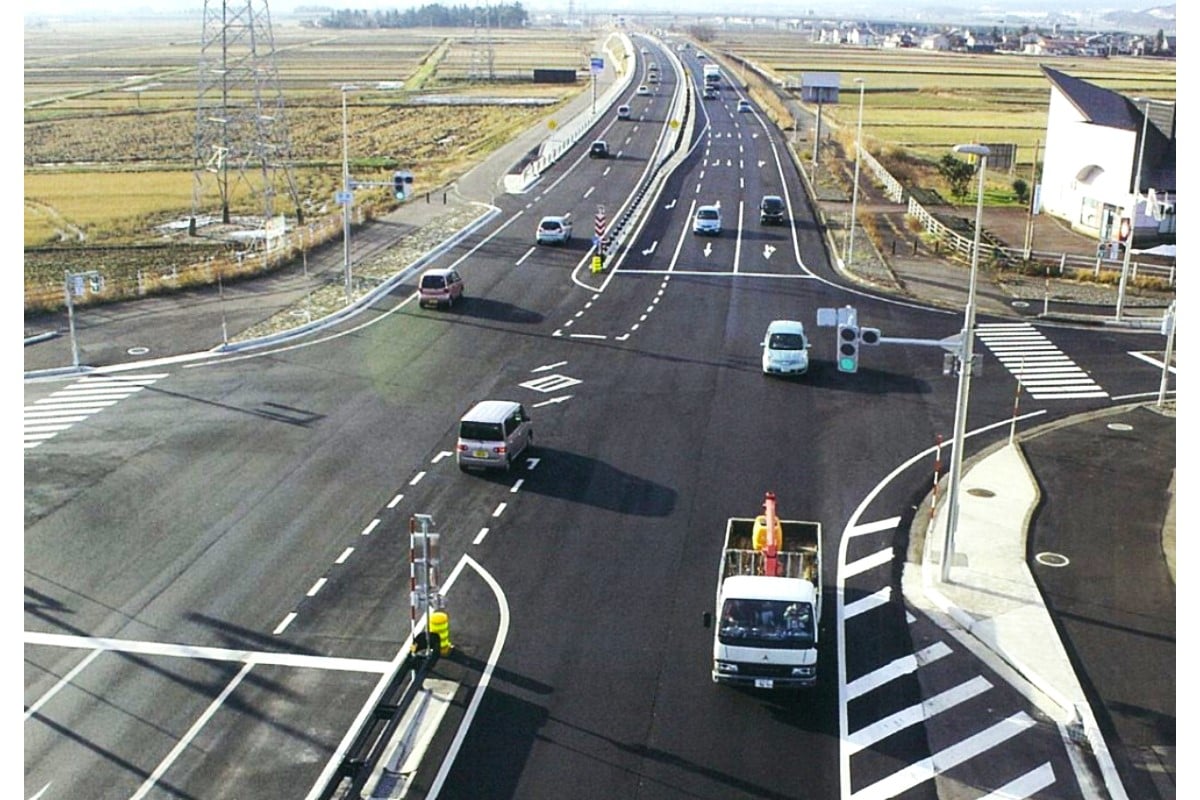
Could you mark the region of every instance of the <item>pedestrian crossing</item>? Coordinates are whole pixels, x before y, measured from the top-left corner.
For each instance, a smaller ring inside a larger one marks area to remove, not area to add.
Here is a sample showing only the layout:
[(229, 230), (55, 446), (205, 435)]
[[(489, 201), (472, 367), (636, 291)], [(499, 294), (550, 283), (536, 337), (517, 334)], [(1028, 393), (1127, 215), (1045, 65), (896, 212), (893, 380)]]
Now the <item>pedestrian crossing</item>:
[(1022, 389), (1035, 399), (1052, 400), (1091, 398), (1108, 398), (1109, 394), (1030, 323), (1008, 323), (980, 324), (976, 330), (976, 337), (984, 343), (997, 359), (1018, 381)]
[(990, 799), (1031, 800), (1049, 789), (1059, 798), (1082, 798), (1059, 728), (927, 617), (913, 614), (906, 599), (892, 592), (895, 542), (900, 516), (847, 528), (839, 573), (839, 637), (845, 644), (840, 671), (842, 800), (936, 799), (938, 783), (971, 787), (974, 796)]
[(167, 377), (167, 372), (124, 377), (93, 375), (82, 378), (42, 399), (24, 407), (23, 418), (23, 444), (25, 451), (37, 447), (78, 423), (121, 401), (143, 390), (163, 378)]

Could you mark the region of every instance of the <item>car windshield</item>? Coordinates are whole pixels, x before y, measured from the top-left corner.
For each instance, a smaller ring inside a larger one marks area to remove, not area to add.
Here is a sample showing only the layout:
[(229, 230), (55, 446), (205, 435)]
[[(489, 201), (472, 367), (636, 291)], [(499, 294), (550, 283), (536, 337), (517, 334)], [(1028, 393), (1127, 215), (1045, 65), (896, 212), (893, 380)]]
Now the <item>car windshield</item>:
[(698, 213), (698, 218), (705, 220), (714, 220), (719, 219), (719, 213), (713, 209), (701, 209)]
[(763, 201), (763, 207), (765, 210), (774, 211), (782, 210), (783, 206), (782, 200), (775, 198), (768, 198)]
[(444, 288), (446, 284), (445, 279), (442, 275), (425, 275), (422, 279), (421, 287), (425, 289), (440, 289)]
[(718, 634), (720, 643), (738, 646), (783, 647), (811, 646), (813, 642), (814, 624), (811, 604), (804, 602), (791, 602), (780, 600), (729, 599), (723, 604)]
[(775, 333), (770, 336), (768, 347), (773, 350), (802, 350), (805, 346), (804, 338), (802, 334), (792, 333)]
[(549, 220), (547, 221), (543, 221), (541, 224), (542, 229), (548, 231), (559, 231), (562, 227), (558, 221)]

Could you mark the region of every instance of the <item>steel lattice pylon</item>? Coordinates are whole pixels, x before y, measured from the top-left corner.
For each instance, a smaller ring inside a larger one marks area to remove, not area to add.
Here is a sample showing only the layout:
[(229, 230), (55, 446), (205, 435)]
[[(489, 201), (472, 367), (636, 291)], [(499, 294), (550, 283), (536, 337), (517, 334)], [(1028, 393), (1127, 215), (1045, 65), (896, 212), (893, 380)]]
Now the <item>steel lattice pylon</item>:
[(276, 214), (275, 197), (280, 185), (287, 188), (299, 223), (303, 218), (291, 164), (291, 152), (282, 93), (275, 61), (275, 51), (267, 0), (245, 0), (241, 2), (205, 0), (197, 101), (192, 231), (207, 197), (218, 194), (222, 223), (229, 224), (232, 203), (245, 197), (260, 199), (249, 206), (261, 209), (263, 225)]

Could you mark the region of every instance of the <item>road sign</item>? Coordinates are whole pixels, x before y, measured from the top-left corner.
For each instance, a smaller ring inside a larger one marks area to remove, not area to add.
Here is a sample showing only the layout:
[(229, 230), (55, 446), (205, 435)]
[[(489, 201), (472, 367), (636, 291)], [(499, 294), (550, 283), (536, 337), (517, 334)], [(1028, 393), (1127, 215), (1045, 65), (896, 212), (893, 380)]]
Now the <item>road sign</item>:
[(590, 69), (592, 74), (599, 74), (603, 72), (604, 68), (604, 61), (603, 57), (596, 56), (592, 56), (590, 62)]
[(335, 200), (338, 205), (347, 205), (352, 203), (353, 193), (349, 191), (338, 191), (335, 195)]

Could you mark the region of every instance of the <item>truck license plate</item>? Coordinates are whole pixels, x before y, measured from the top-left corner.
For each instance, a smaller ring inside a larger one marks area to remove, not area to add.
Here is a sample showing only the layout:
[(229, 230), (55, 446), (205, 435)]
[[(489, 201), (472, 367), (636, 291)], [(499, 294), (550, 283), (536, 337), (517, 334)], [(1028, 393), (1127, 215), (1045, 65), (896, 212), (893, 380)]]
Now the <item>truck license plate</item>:
[(771, 679), (755, 679), (754, 684), (755, 688), (772, 689), (774, 685), (774, 681)]

